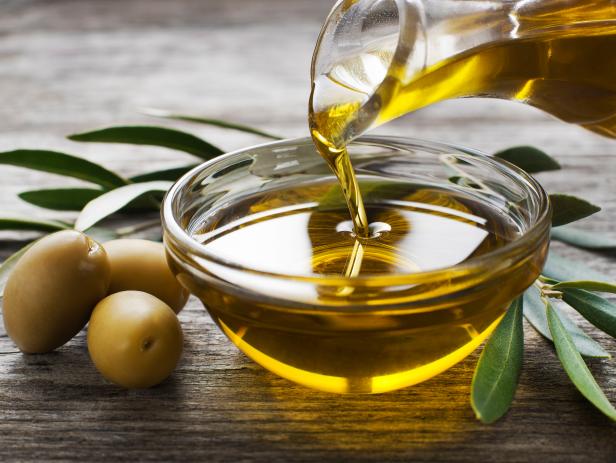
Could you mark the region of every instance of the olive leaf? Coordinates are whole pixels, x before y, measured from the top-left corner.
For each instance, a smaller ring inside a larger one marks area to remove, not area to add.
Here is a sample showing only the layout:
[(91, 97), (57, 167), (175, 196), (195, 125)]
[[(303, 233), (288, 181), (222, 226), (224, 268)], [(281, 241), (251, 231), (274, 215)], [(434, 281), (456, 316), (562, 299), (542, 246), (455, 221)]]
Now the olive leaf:
[[(537, 332), (547, 339), (553, 341), (548, 325), (545, 304), (538, 289), (533, 286), (526, 291), (524, 295), (524, 316)], [(568, 317), (555, 307), (552, 308), (558, 312), (561, 320), (566, 330), (569, 334), (578, 352), (586, 357), (605, 358), (610, 358), (610, 354), (599, 344), (593, 339), (587, 335)]]
[(5, 260), (0, 266), (0, 297), (2, 295), (10, 274), (15, 266), (19, 260), (25, 253), (29, 248), (33, 246), (36, 241), (34, 241), (29, 243), (14, 253)]
[(576, 349), (571, 337), (565, 328), (561, 320), (559, 315), (553, 308), (549, 301), (546, 301), (546, 305), (548, 325), (553, 338), (557, 354), (567, 374), (576, 387), (580, 392), (585, 397), (603, 413), (611, 419), (616, 421), (616, 410), (609, 401), (594, 378), (581, 356)]
[(6, 164), (72, 177), (93, 183), (106, 188), (112, 188), (127, 184), (127, 181), (115, 173), (99, 165), (82, 158), (67, 154), (48, 150), (38, 150), (21, 149), (17, 150), (0, 153), (0, 164)]
[(570, 288), (575, 288), (590, 291), (607, 292), (612, 293), (616, 293), (616, 284), (600, 281), (579, 280), (577, 281), (570, 281), (560, 282), (552, 286), (552, 289), (559, 290)]
[(153, 108), (144, 108), (141, 112), (146, 115), (173, 120), (177, 120), (207, 125), (249, 133), (273, 140), (281, 140), (283, 137), (276, 135), (248, 126), (227, 121), (199, 116), (177, 114), (165, 110)]
[(523, 303), (522, 298), (518, 298), (511, 305), (500, 323), (487, 342), (482, 352), (473, 376), (471, 388), (471, 405), (477, 418), (486, 423), (492, 423), (504, 415), (510, 407), (514, 398), (522, 365), (524, 345), (523, 328)]
[(168, 181), (175, 181), (177, 180), (186, 173), (199, 165), (197, 164), (192, 164), (190, 165), (184, 166), (149, 172), (137, 175), (130, 178), (131, 181), (136, 182), (147, 182), (159, 180)]
[(29, 217), (19, 216), (5, 216), (0, 218), (0, 230), (38, 231), (49, 232), (57, 231), (71, 228), (69, 224), (54, 220), (34, 219)]
[(616, 250), (616, 239), (608, 237), (598, 233), (583, 230), (567, 226), (554, 228), (551, 233), (551, 238), (558, 241), (561, 241), (574, 246), (586, 249), (595, 250)]
[(563, 300), (577, 311), (592, 324), (612, 337), (616, 337), (616, 304), (615, 304), (600, 296), (585, 290), (569, 288), (561, 288)]
[(552, 224), (555, 227), (580, 220), (593, 214), (600, 211), (601, 208), (592, 204), (585, 200), (571, 195), (559, 194), (550, 194), (550, 201), (553, 209)]
[(114, 189), (96, 198), (88, 203), (83, 209), (79, 215), (75, 223), (75, 229), (83, 231), (91, 227), (104, 218), (118, 211), (134, 200), (148, 193), (157, 192), (166, 192), (172, 184), (172, 182), (162, 181), (155, 181), (151, 182), (137, 183)]
[(549, 252), (542, 274), (557, 281), (586, 280), (609, 281), (610, 277), (594, 270), (577, 261), (571, 260), (563, 257), (553, 252)]
[(104, 193), (106, 191), (101, 189), (81, 188), (59, 188), (55, 189), (50, 189), (32, 190), (19, 193), (18, 197), (31, 204), (41, 207), (54, 210), (73, 210), (77, 211), (82, 209), (88, 202)]
[(209, 160), (223, 153), (223, 150), (191, 134), (177, 130), (164, 127), (148, 126), (117, 126), (71, 135), (66, 137), (72, 141), (89, 142), (117, 143), (143, 145), (164, 147), (181, 151), (191, 154), (202, 159)]
[(529, 173), (534, 173), (557, 170), (561, 169), (560, 164), (554, 159), (541, 150), (531, 146), (517, 146), (494, 153), (495, 157), (505, 160)]

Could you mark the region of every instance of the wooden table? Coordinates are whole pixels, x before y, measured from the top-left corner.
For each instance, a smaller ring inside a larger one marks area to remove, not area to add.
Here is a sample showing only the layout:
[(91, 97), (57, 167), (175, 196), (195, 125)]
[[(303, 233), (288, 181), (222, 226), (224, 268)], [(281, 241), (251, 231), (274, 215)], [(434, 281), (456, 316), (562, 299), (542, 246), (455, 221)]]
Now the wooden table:
[[(311, 391), (270, 374), (244, 357), (223, 337), (195, 299), (180, 315), (186, 338), (185, 356), (175, 374), (161, 386), (145, 391), (126, 391), (106, 383), (90, 363), (82, 334), (54, 354), (30, 356), (18, 354), (0, 355), (0, 460), (76, 459), (80, 460), (327, 461), (358, 460), (449, 461), (613, 461), (616, 456), (616, 427), (583, 400), (562, 371), (551, 346), (526, 325), (526, 359), (515, 404), (506, 417), (490, 427), (476, 421), (469, 405), (470, 382), (477, 354), (429, 382), (397, 392), (372, 396), (339, 396)], [(155, 148), (78, 144), (62, 139), (68, 133), (119, 123), (161, 123), (139, 114), (140, 107), (160, 107), (239, 121), (290, 136), (306, 134), (309, 59), (320, 25), (332, 2), (326, 1), (70, 0), (3, 1), (0, 24), (0, 150), (22, 147), (58, 149), (78, 154), (126, 174), (183, 164), (189, 156)], [(553, 120), (535, 110), (508, 102), (470, 100), (444, 103), (391, 124), (381, 132), (454, 142), (491, 152), (515, 144), (535, 144), (556, 156), (565, 170), (539, 177), (549, 190), (579, 194), (605, 208), (587, 227), (613, 234), (616, 217), (616, 143)], [(1, 211), (70, 219), (75, 215), (38, 209), (15, 198), (16, 192), (46, 186), (79, 184), (65, 178), (0, 165)], [(230, 150), (258, 141), (255, 137), (204, 127), (174, 123)], [(616, 278), (616, 259), (554, 245), (562, 252)], [(612, 401), (616, 402), (616, 368), (613, 360), (590, 365)], [(3, 232), (0, 257), (5, 257), (33, 235)], [(616, 342), (589, 328), (612, 354), (616, 354)], [(5, 335), (0, 340), (1, 352), (15, 350)]]

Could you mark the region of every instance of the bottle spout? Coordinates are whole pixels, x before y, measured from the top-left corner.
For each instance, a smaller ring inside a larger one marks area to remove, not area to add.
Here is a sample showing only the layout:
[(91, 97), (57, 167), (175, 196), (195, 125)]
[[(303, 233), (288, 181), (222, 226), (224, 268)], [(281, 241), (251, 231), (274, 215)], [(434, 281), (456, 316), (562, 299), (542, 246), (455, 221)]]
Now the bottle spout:
[(517, 34), (515, 12), (526, 2), (505, 0), (340, 0), (333, 8), (323, 27), (314, 52), (311, 71), (312, 85), (310, 108), (313, 125), (319, 125), (316, 115), (323, 114), (329, 125), (328, 137), (334, 144), (342, 146), (369, 129), (434, 101), (422, 96), (416, 98), (417, 104), (399, 105), (392, 110), (381, 111), (399, 91), (429, 68), (469, 49), (495, 41), (511, 39)]
[[(378, 114), (382, 96), (378, 96), (378, 90), (386, 78), (394, 76), (398, 73), (418, 73), (426, 64), (426, 46), (421, 1), (397, 0), (339, 0), (331, 11), (321, 31), (313, 56), (311, 71), (312, 91), (310, 106), (311, 114), (328, 113), (330, 124), (335, 115), (335, 107), (346, 116), (353, 114), (352, 120), (340, 121), (345, 127), (338, 135), (340, 144), (344, 144), (365, 131), (373, 124)], [(357, 111), (348, 110), (353, 106)]]

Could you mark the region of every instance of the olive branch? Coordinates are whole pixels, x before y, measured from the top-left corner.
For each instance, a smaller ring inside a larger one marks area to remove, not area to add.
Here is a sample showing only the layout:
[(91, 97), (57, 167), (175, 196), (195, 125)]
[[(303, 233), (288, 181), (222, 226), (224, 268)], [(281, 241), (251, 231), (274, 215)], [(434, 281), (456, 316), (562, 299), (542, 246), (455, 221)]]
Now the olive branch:
[[(522, 365), (524, 346), (523, 317), (538, 332), (553, 343), (560, 362), (574, 385), (591, 403), (612, 420), (616, 420), (616, 410), (608, 400), (584, 362), (583, 357), (609, 359), (609, 353), (560, 310), (562, 306), (570, 306), (595, 327), (616, 338), (616, 304), (599, 294), (616, 292), (616, 285), (609, 282), (606, 276), (551, 252), (541, 277), (523, 295), (514, 301), (498, 326), (486, 343), (474, 373), (471, 389), (471, 405), (478, 419), (486, 423), (494, 422), (505, 414), (513, 402)], [(100, 165), (71, 154), (39, 149), (20, 149), (0, 153), (0, 163), (71, 177), (87, 182), (91, 186), (75, 188), (53, 188), (25, 191), (18, 194), (21, 199), (36, 206), (57, 211), (80, 211), (74, 222), (9, 215), (0, 216), (0, 230), (36, 231), (45, 233), (74, 228), (102, 241), (129, 235), (152, 228), (160, 228), (160, 220), (150, 220), (119, 228), (102, 227), (97, 224), (118, 212), (138, 218), (148, 211), (158, 211), (163, 195), (173, 182), (201, 162), (218, 157), (224, 150), (190, 133), (162, 126), (118, 126), (67, 136), (72, 141), (158, 146), (187, 153), (195, 157), (195, 162), (166, 169), (146, 172), (126, 178)], [(564, 194), (550, 194), (553, 211), (551, 239), (596, 252), (613, 252), (616, 248), (616, 239), (566, 225), (597, 213), (600, 208), (581, 198)], [(559, 163), (541, 150), (528, 146), (518, 146), (493, 154), (532, 174), (561, 169)], [(149, 110), (145, 113), (155, 117), (214, 126), (224, 129), (240, 131), (275, 140), (282, 137), (247, 126), (215, 119), (175, 114), (160, 110)], [(0, 268), (0, 295), (13, 266), (33, 243), (29, 243), (4, 261)], [(465, 182), (472, 187), (472, 180), (459, 176), (450, 178), (452, 182)]]

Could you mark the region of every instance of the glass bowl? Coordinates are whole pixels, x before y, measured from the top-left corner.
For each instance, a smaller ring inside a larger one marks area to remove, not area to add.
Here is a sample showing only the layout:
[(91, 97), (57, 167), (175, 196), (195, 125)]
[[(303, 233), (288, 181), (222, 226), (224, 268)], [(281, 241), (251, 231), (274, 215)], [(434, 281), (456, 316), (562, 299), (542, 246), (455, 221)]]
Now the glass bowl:
[[(466, 357), (493, 331), (512, 301), (537, 279), (545, 260), (548, 246), (551, 212), (547, 194), (534, 179), (516, 167), (473, 150), (420, 140), (386, 137), (363, 137), (350, 144), (349, 150), (360, 184), (395, 181), (397, 185), (422, 185), (474, 201), (515, 228), (515, 236), (500, 247), (447, 266), (437, 266), (389, 274), (349, 276), (325, 273), (301, 273), (292, 262), (282, 273), (276, 259), (288, 258), (248, 236), (231, 246), (204, 246), (202, 236), (219, 236), (230, 226), (241, 229), (246, 218), (288, 211), (306, 204), (307, 198), (324, 185), (334, 185), (336, 180), (308, 138), (285, 140), (236, 151), (206, 162), (183, 176), (167, 193), (163, 207), (164, 240), (171, 268), (181, 283), (200, 299), (220, 329), (248, 357), (278, 375), (316, 389), (339, 393), (374, 393), (385, 392), (418, 383), (440, 373)], [(273, 226), (270, 232), (283, 248), (297, 237)], [(435, 236), (429, 247), (438, 255), (439, 243), (450, 247), (456, 236)], [(366, 203), (386, 201), (375, 188)]]

